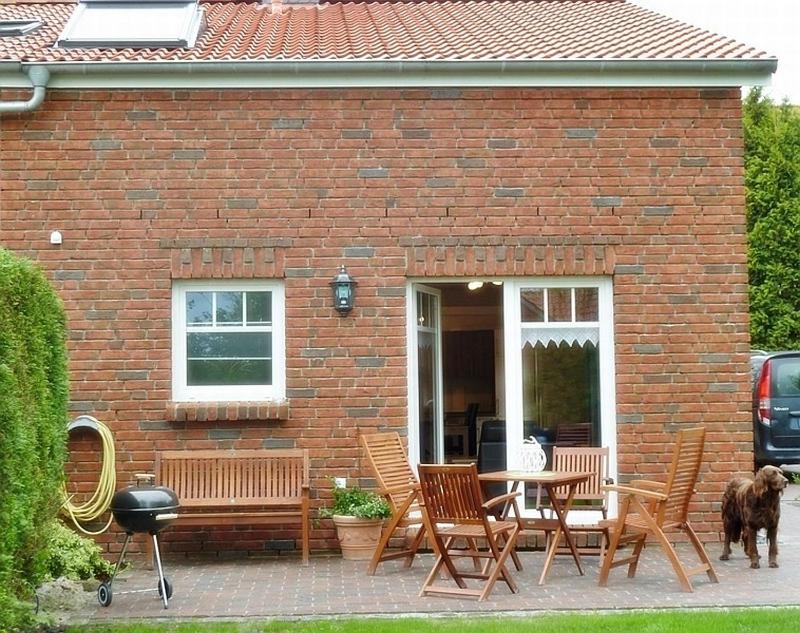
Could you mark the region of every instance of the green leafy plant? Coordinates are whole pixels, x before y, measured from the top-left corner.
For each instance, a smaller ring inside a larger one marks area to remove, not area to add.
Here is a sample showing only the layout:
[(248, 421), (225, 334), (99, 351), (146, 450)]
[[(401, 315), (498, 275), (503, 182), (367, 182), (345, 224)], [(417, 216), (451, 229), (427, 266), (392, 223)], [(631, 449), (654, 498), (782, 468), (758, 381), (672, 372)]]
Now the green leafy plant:
[(110, 577), (114, 567), (102, 557), (101, 549), (93, 540), (83, 537), (65, 526), (62, 522), (57, 520), (52, 522), (50, 530), (46, 538), (44, 548), (41, 553), (46, 579), (53, 579), (64, 577), (74, 580), (83, 580), (94, 578), (105, 580)]
[(375, 493), (356, 487), (347, 488), (334, 485), (333, 490), (333, 502), (331, 507), (321, 509), (320, 516), (329, 518), (335, 515), (351, 516), (368, 519), (388, 518), (391, 514), (391, 508), (383, 497)]

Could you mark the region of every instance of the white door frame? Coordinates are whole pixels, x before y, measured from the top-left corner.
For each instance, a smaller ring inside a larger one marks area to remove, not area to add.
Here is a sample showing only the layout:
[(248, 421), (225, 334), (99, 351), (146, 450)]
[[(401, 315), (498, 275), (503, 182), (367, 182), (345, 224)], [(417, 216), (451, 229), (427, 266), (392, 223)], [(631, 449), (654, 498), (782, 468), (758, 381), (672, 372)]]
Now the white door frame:
[(600, 413), (602, 445), (609, 447), (609, 473), (616, 479), (617, 468), (615, 363), (614, 355), (613, 285), (610, 277), (531, 277), (505, 280), (503, 296), (505, 371), (505, 390), (507, 453), (507, 467), (511, 469), (520, 468), (520, 452), (523, 436), (523, 410), (521, 314), (520, 293), (522, 288), (537, 287), (559, 288), (568, 287), (598, 287)]
[(444, 414), (442, 368), (442, 345), (441, 316), (442, 310), (441, 291), (421, 283), (412, 281), (407, 284), (406, 302), (407, 310), (407, 346), (408, 372), (407, 376), (408, 388), (408, 441), (409, 459), (413, 466), (420, 463), (419, 441), (419, 400), (418, 379), (417, 292), (420, 291), (437, 297), (438, 302), (436, 320), (434, 326), (436, 346), (435, 350), (437, 373), (436, 383), (435, 438), (436, 461), (441, 464), (444, 460)]

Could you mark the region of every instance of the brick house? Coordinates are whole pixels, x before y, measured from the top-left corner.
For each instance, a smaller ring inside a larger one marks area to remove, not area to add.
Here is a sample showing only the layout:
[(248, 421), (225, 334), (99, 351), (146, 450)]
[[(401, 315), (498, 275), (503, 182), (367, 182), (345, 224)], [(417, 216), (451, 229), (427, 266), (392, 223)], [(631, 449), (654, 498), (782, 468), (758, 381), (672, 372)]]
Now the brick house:
[[(317, 507), (327, 498), (330, 475), (370, 482), (357, 442), (358, 434), (394, 428), (406, 437), (413, 463), (475, 458), (483, 427), (505, 430), (507, 463), (517, 460), (524, 433), (551, 443), (560, 426), (589, 423), (591, 443), (610, 446), (617, 479), (664, 473), (674, 430), (702, 423), (708, 430), (706, 456), (695, 504), (695, 525), (706, 539), (715, 539), (721, 482), (752, 465), (740, 86), (767, 82), (777, 62), (765, 54), (618, 0), (303, 3), (214, 1), (139, 2), (146, 16), (122, 5), (22, 0), (0, 6), (0, 233), (3, 246), (41, 262), (68, 309), (73, 414), (92, 413), (115, 432), (119, 482), (152, 467), (157, 449), (303, 447), (312, 453), (312, 496)], [(283, 548), (294, 530), (169, 532), (170, 551)], [(71, 438), (72, 475), (90, 490), (99, 454), (94, 437)], [(354, 308), (342, 315), (333, 306), (330, 283), (342, 265), (357, 284)], [(312, 532), (312, 548), (331, 548), (332, 530), (323, 522)], [(116, 27), (98, 29), (89, 18), (95, 14)], [(66, 24), (78, 5), (85, 21)], [(112, 548), (119, 534), (103, 537)]]

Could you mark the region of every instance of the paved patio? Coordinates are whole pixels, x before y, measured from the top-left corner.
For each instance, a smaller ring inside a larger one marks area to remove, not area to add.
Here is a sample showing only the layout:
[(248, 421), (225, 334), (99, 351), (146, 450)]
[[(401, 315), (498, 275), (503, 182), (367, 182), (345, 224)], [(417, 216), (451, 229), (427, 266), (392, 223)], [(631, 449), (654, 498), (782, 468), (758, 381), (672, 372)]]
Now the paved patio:
[(654, 543), (645, 550), (635, 580), (626, 578), (626, 568), (613, 569), (608, 588), (597, 587), (598, 567), (597, 557), (585, 557), (586, 576), (580, 577), (570, 557), (558, 557), (544, 588), (535, 584), (545, 556), (539, 552), (525, 552), (521, 555), (525, 569), (514, 574), (521, 590), (515, 596), (500, 582), (488, 600), (482, 603), (463, 599), (418, 596), (419, 589), (434, 560), (431, 554), (422, 555), (409, 570), (399, 562), (383, 563), (374, 577), (365, 575), (366, 562), (347, 562), (336, 556), (315, 556), (306, 568), (295, 558), (244, 559), (228, 561), (206, 561), (166, 560), (167, 575), (176, 589), (166, 611), (154, 591), (123, 595), (122, 591), (155, 587), (155, 572), (136, 569), (115, 580), (113, 605), (105, 609), (95, 602), (69, 616), (70, 621), (97, 622), (122, 619), (261, 618), (294, 618), (306, 616), (397, 615), (475, 613), (531, 613), (548, 611), (800, 605), (800, 486), (792, 485), (785, 494), (781, 519), (779, 569), (766, 568), (766, 544), (760, 545), (765, 567), (752, 571), (740, 548), (734, 549), (734, 558), (726, 563), (718, 560), (721, 544), (707, 546), (721, 581), (713, 585), (705, 575), (694, 577), (695, 593), (683, 593), (660, 548)]

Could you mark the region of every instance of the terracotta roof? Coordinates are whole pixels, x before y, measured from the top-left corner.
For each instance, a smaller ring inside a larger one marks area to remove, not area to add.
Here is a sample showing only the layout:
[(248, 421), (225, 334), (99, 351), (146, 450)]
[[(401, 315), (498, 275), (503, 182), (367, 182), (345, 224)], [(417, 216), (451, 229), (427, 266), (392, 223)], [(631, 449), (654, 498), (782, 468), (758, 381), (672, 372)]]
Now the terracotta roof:
[(45, 26), (23, 37), (0, 37), (0, 60), (36, 62), (92, 61), (343, 60), (761, 60), (771, 57), (751, 47), (619, 0), (461, 0), (327, 3), (316, 6), (284, 6), (282, 13), (272, 13), (268, 6), (250, 2), (203, 2), (207, 25), (193, 49), (57, 49), (52, 46), (74, 8), (73, 2), (20, 1), (0, 6), (0, 19), (41, 18)]

